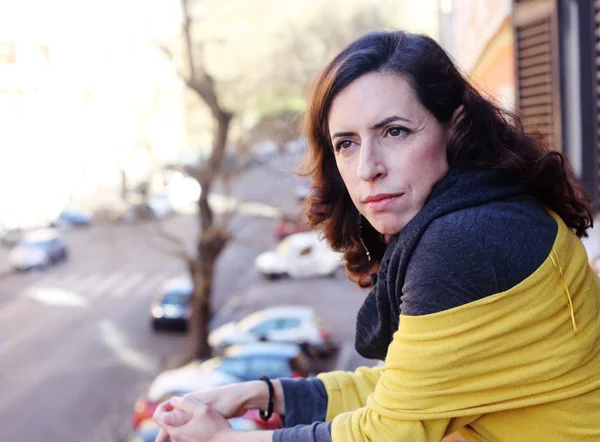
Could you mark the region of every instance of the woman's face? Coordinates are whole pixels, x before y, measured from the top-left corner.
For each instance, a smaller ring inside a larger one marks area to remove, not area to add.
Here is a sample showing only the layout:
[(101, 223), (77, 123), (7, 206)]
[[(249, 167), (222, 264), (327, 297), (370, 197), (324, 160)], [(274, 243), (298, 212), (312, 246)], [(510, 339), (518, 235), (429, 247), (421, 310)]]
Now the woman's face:
[(355, 206), (377, 231), (385, 235), (392, 235), (400, 232), (409, 221), (413, 219), (424, 205), (430, 194), (434, 185), (444, 177), (448, 170), (445, 146), (446, 130), (419, 101), (408, 82), (400, 76), (393, 74), (370, 73), (360, 77), (340, 92), (333, 100), (329, 116), (329, 130), (338, 169)]

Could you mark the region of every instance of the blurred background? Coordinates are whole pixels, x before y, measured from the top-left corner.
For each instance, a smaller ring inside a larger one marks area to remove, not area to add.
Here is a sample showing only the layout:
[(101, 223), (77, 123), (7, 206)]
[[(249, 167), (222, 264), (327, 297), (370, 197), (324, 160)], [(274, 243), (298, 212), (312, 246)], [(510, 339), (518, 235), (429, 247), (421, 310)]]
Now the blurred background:
[[(354, 351), (354, 320), (366, 292), (346, 281), (340, 257), (307, 228), (300, 209), (311, 182), (296, 173), (308, 146), (300, 128), (307, 90), (316, 73), (349, 42), (371, 30), (398, 28), (427, 34), (439, 41), (478, 88), (504, 107), (523, 115), (527, 128), (543, 133), (552, 148), (565, 152), (597, 210), (600, 199), (600, 0), (252, 0), (0, 0), (0, 419), (1, 441), (152, 441), (156, 431), (150, 420), (156, 404), (174, 394), (268, 376), (312, 376), (320, 371), (378, 364), (360, 358)], [(240, 431), (280, 426), (277, 415), (265, 424), (253, 412), (231, 422)], [(585, 243), (592, 261), (600, 255), (600, 240), (594, 231)]]

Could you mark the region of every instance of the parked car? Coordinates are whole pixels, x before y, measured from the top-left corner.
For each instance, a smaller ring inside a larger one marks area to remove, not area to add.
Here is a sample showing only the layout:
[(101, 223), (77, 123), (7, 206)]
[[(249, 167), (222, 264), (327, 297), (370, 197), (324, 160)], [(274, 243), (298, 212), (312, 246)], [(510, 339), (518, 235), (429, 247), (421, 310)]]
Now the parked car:
[(59, 236), (57, 231), (53, 229), (47, 229), (43, 230), (38, 230), (27, 233), (11, 250), (9, 254), (9, 262), (12, 268), (18, 271), (36, 268), (44, 268), (65, 260), (68, 258), (68, 250), (66, 244), (63, 239)]
[(291, 235), (282, 240), (275, 250), (260, 254), (255, 260), (255, 264), (259, 272), (267, 279), (274, 279), (284, 276), (290, 276), (294, 278), (304, 278), (328, 276), (334, 276), (343, 263), (343, 255), (332, 250), (325, 240), (321, 238), (319, 232), (309, 231)]
[(301, 306), (283, 306), (270, 308), (253, 313), (238, 322), (229, 322), (211, 332), (209, 336), (209, 344), (216, 349), (222, 349), (235, 344), (246, 344), (260, 341), (283, 342), (290, 342), (300, 345), (304, 351), (312, 356), (325, 356), (333, 350), (334, 346), (330, 338), (330, 332), (322, 325), (323, 321), (312, 308)]
[(271, 378), (288, 377), (307, 377), (310, 372), (310, 364), (299, 345), (291, 343), (263, 342), (256, 342), (243, 345), (233, 345), (225, 349), (222, 356), (212, 358), (204, 362), (199, 369), (204, 372), (219, 371), (235, 377), (242, 381), (258, 380), (263, 374)]
[(298, 233), (304, 232), (309, 230), (309, 226), (303, 217), (299, 214), (294, 215), (287, 213), (282, 213), (276, 221), (275, 230), (275, 234), (277, 238), (281, 240), (293, 234)]
[[(237, 382), (259, 379), (263, 374), (273, 378), (307, 376), (309, 372), (309, 364), (298, 346), (292, 344), (258, 343), (245, 346), (234, 346), (227, 349), (223, 356), (212, 358), (206, 361), (193, 361), (180, 368), (165, 371), (154, 380), (146, 394), (139, 397), (134, 408), (133, 427), (137, 428), (144, 419), (151, 418), (158, 405), (172, 396), (176, 395), (180, 396), (193, 391), (208, 389)], [(277, 427), (276, 417), (263, 426)], [(249, 413), (249, 420), (255, 418), (253, 413)]]
[(151, 305), (150, 311), (151, 315), (151, 325), (153, 330), (158, 330), (171, 327), (186, 328), (191, 314), (191, 297), (194, 289), (192, 281), (189, 278), (184, 277), (180, 278), (174, 278), (167, 281), (159, 288), (158, 293)]
[(55, 220), (51, 222), (51, 227), (88, 227), (91, 223), (91, 219), (90, 215), (79, 209), (75, 208), (65, 208), (58, 216)]

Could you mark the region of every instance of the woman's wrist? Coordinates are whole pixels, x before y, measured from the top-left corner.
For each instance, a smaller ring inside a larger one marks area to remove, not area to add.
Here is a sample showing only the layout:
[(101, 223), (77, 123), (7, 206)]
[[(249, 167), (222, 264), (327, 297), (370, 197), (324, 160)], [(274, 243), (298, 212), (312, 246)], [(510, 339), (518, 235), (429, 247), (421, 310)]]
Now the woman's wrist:
[(212, 442), (272, 442), (273, 438), (273, 431), (247, 431), (249, 432), (241, 431), (230, 430), (218, 433), (209, 440)]
[[(245, 409), (254, 409), (267, 410), (269, 399), (269, 389), (267, 383), (263, 381), (250, 381), (246, 383), (248, 387), (245, 405)], [(274, 391), (274, 405), (273, 412), (281, 415), (285, 415), (285, 406), (283, 394), (283, 389), (280, 380), (272, 380)]]

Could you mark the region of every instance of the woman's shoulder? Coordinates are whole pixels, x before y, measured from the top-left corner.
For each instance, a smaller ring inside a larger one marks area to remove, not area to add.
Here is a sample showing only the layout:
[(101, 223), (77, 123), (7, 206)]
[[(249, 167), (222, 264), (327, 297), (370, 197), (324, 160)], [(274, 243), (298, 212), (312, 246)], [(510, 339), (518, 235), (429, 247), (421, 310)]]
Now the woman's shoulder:
[(433, 313), (455, 307), (510, 289), (533, 273), (548, 256), (557, 233), (557, 223), (536, 201), (526, 198), (516, 200), (495, 202), (450, 213), (434, 220), (423, 233), (410, 258), (402, 291), (402, 310), (405, 314), (418, 315)]

